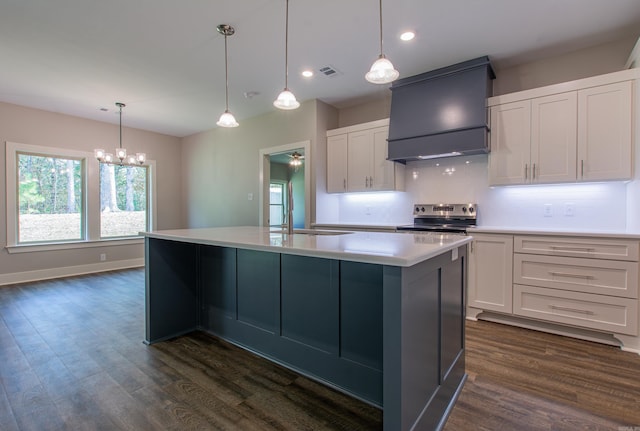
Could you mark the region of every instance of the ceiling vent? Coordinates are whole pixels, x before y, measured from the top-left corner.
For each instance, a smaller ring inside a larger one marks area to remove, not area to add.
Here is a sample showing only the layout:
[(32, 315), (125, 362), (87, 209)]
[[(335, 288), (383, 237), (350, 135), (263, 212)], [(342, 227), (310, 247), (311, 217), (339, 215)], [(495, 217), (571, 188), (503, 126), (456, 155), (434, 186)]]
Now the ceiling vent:
[(319, 72), (323, 74), (328, 77), (334, 77), (342, 74), (342, 73), (332, 66), (328, 65), (319, 69)]

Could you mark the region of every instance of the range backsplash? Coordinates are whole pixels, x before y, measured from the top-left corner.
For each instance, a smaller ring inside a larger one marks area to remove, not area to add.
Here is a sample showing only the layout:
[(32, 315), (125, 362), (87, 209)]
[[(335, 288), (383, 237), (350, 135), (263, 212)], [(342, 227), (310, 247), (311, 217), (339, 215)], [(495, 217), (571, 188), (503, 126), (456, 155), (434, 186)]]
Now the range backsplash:
[(406, 192), (394, 192), (334, 195), (337, 211), (316, 221), (320, 223), (341, 223), (350, 224), (359, 223), (389, 225), (412, 223), (412, 205), (416, 202), (478, 202), (478, 225), (549, 229), (620, 231), (627, 228), (627, 183), (620, 182), (530, 186), (488, 187), (487, 155), (477, 155), (436, 160), (408, 162), (406, 172)]

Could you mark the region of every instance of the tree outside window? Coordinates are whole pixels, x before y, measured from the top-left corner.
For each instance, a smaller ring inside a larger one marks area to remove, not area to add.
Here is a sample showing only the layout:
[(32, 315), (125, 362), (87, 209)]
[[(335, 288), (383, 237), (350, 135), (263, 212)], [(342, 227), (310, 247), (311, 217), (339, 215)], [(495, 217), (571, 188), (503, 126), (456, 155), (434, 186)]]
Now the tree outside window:
[(139, 232), (148, 230), (148, 219), (147, 184), (148, 172), (146, 166), (132, 166), (108, 164), (100, 163), (100, 190), (101, 238), (125, 237), (130, 236), (138, 236)]
[(23, 153), (17, 153), (18, 171), (18, 243), (84, 240), (83, 219), (83, 194), (82, 190), (83, 178), (82, 160), (78, 160)]

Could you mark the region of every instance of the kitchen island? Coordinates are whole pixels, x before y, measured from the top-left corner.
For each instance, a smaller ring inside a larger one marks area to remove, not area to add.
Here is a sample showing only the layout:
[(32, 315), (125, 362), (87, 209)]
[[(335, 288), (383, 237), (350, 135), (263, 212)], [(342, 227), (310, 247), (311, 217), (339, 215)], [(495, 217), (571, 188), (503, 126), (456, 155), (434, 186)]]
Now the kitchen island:
[(384, 430), (434, 430), (442, 428), (466, 378), (464, 340), (465, 297), (467, 273), (466, 245), (472, 238), (460, 235), (371, 232), (346, 232), (306, 231), (289, 234), (260, 227), (235, 227), (157, 231), (145, 233), (146, 282), (146, 320), (145, 343), (152, 344), (196, 330), (206, 331), (337, 389), (383, 409)]

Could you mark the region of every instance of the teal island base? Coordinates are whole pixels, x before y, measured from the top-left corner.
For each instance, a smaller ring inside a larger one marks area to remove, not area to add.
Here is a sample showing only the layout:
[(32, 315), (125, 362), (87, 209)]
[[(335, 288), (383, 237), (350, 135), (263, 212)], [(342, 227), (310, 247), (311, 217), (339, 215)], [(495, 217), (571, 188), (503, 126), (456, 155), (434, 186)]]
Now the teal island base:
[(383, 409), (384, 429), (389, 431), (422, 430), (437, 430), (443, 427), (465, 380), (464, 320), (466, 276), (466, 244), (409, 267), (395, 266), (267, 251), (202, 244), (146, 237), (145, 242), (146, 264), (146, 344), (156, 343), (196, 330), (204, 330), (269, 359)]

